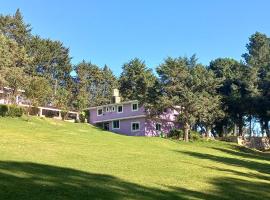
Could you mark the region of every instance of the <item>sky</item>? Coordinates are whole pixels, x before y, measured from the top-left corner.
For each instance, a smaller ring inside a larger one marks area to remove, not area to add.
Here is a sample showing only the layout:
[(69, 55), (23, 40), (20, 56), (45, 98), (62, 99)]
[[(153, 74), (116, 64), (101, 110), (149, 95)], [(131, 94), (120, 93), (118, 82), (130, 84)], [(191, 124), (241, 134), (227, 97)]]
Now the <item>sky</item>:
[(264, 0), (142, 0), (67, 0), (63, 1), (57, 0), (0, 0), (0, 14), (14, 14), (18, 7), (21, 11), (26, 22), (32, 25), (32, 33), (42, 37), (62, 41), (65, 46), (70, 48), (70, 52), (73, 64), (77, 64), (84, 59), (102, 67), (106, 64), (112, 69), (115, 74), (119, 76), (123, 64), (133, 58), (137, 57), (144, 61), (148, 67), (154, 69), (168, 57), (190, 56), (196, 54), (200, 63), (207, 65), (212, 60), (219, 57), (229, 57), (240, 60), (242, 55), (246, 50), (245, 46), (248, 42), (248, 38), (257, 31), (270, 35), (270, 0)]

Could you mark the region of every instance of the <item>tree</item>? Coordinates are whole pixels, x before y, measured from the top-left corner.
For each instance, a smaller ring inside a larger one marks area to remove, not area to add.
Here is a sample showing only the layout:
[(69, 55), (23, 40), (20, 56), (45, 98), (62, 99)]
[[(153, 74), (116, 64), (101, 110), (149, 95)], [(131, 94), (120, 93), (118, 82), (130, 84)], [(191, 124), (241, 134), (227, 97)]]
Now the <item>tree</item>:
[(24, 46), (25, 48), (31, 35), (31, 28), (29, 24), (25, 24), (24, 20), (23, 22), (23, 17), (19, 9), (17, 9), (15, 14), (13, 16), (9, 15), (6, 16), (0, 15), (0, 32), (1, 32), (7, 37), (10, 39), (15, 40), (18, 44)]
[(145, 63), (137, 58), (136, 58), (124, 64), (122, 68), (122, 72), (119, 79), (119, 88), (121, 96), (126, 100), (137, 100), (141, 103), (143, 103), (147, 101), (147, 97), (149, 94), (149, 89), (154, 86), (156, 79), (151, 70), (146, 67)]
[[(210, 62), (209, 69), (214, 72), (215, 75), (222, 80), (221, 84), (222, 84), (218, 91), (222, 98), (222, 107), (226, 114), (221, 122), (223, 122), (222, 126), (222, 130), (230, 128), (231, 121), (236, 125), (238, 126), (239, 130), (239, 135), (243, 135), (243, 128), (245, 124), (244, 117), (249, 113), (248, 110), (250, 107), (250, 94), (249, 87), (251, 87), (251, 84), (248, 84), (248, 70), (246, 66), (239, 62), (235, 60), (228, 58), (219, 58)], [(236, 135), (236, 128), (234, 128), (234, 132)]]
[(75, 70), (77, 75), (76, 82), (76, 105), (79, 110), (84, 109), (88, 106), (94, 106), (98, 105), (107, 104), (111, 102), (112, 92), (113, 88), (117, 88), (117, 79), (107, 65), (102, 69), (95, 65), (89, 62), (82, 61), (82, 62), (75, 66)]
[(55, 95), (54, 101), (54, 105), (58, 108), (62, 110), (62, 117), (63, 121), (67, 117), (69, 108), (70, 108), (72, 95), (71, 96), (71, 92), (64, 88), (58, 88)]
[(270, 77), (270, 39), (264, 34), (257, 32), (249, 38), (249, 42), (246, 46), (248, 52), (243, 55), (243, 56), (250, 71), (250, 76), (253, 84), (259, 92), (255, 96), (255, 112), (258, 117), (261, 124), (261, 132), (265, 131), (270, 138), (269, 122), (270, 120), (269, 109), (270, 111)]
[[(211, 100), (211, 96), (215, 95), (216, 90), (218, 86), (218, 82), (214, 80), (214, 75), (198, 63), (194, 63), (194, 57), (191, 59), (179, 57), (180, 58), (172, 58), (168, 57), (157, 69), (157, 71), (162, 87), (163, 93), (161, 98), (163, 99), (162, 102), (163, 107), (170, 107), (177, 110), (180, 113), (179, 120), (183, 125), (184, 139), (188, 142), (188, 136), (191, 125), (195, 123), (200, 115), (202, 120), (206, 123), (211, 124), (210, 117), (206, 119), (207, 113), (207, 107), (205, 101), (208, 101), (208, 106)], [(212, 79), (213, 81), (207, 82), (208, 79)], [(219, 106), (219, 102), (216, 105), (217, 108)]]
[(25, 95), (26, 97), (29, 101), (29, 111), (32, 106), (34, 106), (35, 107), (45, 105), (49, 100), (52, 94), (52, 91), (48, 80), (42, 77), (35, 76), (33, 77), (28, 79), (28, 83), (25, 88)]

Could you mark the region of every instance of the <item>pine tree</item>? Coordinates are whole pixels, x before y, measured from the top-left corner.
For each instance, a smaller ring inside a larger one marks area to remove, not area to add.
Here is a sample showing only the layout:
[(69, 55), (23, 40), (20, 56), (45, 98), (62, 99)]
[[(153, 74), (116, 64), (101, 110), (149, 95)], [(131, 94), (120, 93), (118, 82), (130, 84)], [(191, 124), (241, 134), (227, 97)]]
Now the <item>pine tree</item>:
[(124, 64), (122, 68), (122, 72), (119, 79), (119, 87), (120, 93), (124, 100), (137, 100), (141, 103), (142, 103), (146, 102), (149, 94), (149, 89), (154, 86), (156, 79), (151, 70), (146, 67), (145, 63), (137, 58), (136, 58)]

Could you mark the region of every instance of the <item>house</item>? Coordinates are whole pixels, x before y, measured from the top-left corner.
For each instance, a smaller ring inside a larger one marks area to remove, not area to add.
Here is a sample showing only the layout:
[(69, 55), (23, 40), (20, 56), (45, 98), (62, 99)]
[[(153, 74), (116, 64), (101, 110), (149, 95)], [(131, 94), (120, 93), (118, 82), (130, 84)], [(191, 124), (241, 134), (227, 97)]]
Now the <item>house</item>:
[[(0, 88), (0, 104), (4, 104), (8, 105), (14, 103), (19, 106), (24, 107), (29, 107), (30, 103), (31, 102), (27, 99), (26, 99), (24, 95), (25, 91), (23, 90), (18, 90), (18, 94), (16, 97), (14, 102), (11, 101), (11, 97), (12, 89), (8, 87), (2, 87), (4, 88)], [(39, 106), (38, 105), (37, 110), (29, 114), (36, 115), (43, 117), (47, 117), (59, 119), (62, 119), (61, 114), (61, 110), (57, 108), (50, 105), (46, 105), (48, 106)], [(75, 111), (68, 111), (68, 119), (78, 119), (79, 117), (79, 113)]]
[(158, 136), (162, 134), (168, 134), (171, 130), (175, 128), (179, 128), (179, 123), (177, 122), (177, 118), (179, 114), (176, 110), (172, 109), (167, 109), (159, 116), (154, 118), (150, 116), (143, 105), (139, 105), (138, 100), (121, 102), (121, 98), (119, 96), (119, 91), (115, 89), (113, 93), (113, 99), (111, 104), (93, 107), (89, 107), (89, 123), (103, 128), (103, 129), (111, 131), (116, 133), (133, 136)]

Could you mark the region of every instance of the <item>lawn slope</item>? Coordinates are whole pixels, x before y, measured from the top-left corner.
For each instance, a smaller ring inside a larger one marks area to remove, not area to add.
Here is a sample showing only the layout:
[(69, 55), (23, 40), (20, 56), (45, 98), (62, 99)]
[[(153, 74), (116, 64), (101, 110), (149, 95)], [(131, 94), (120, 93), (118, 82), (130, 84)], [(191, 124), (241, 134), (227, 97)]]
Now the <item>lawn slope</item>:
[(222, 142), (203, 142), (187, 143), (158, 138), (134, 137), (123, 136), (100, 130), (90, 125), (65, 122), (38, 118), (22, 119), (0, 118), (0, 199), (46, 199), (50, 200), (55, 199), (63, 200), (68, 199), (144, 199), (149, 200), (164, 199), (168, 200), (175, 199), (270, 199), (270, 153), (261, 153), (242, 148), (236, 145)]

